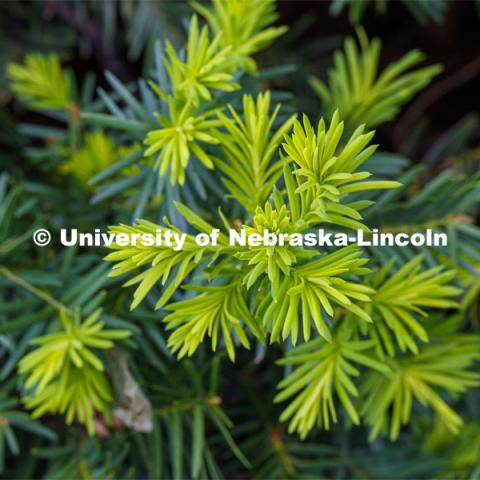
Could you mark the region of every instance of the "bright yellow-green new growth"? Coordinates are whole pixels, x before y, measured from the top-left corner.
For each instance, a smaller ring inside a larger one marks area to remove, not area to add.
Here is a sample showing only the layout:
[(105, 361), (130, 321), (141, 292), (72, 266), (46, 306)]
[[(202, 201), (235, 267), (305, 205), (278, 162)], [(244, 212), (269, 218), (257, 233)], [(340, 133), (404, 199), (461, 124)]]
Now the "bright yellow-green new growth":
[(196, 105), (200, 104), (212, 98), (211, 90), (216, 90), (229, 92), (238, 89), (239, 85), (233, 81), (233, 65), (231, 60), (230, 47), (220, 47), (222, 33), (217, 34), (210, 43), (208, 27), (204, 26), (200, 31), (197, 18), (194, 14), (191, 21), (187, 46), (187, 56), (185, 64), (179, 59), (172, 45), (168, 42), (166, 50), (167, 54), (166, 67), (171, 80), (174, 96), (180, 96)]
[(271, 27), (278, 17), (276, 12), (274, 0), (213, 0), (211, 9), (197, 2), (193, 2), (194, 7), (207, 21), (212, 31), (216, 34), (222, 33), (221, 44), (225, 47), (231, 47), (231, 51), (237, 65), (251, 72), (256, 72), (256, 65), (251, 55), (267, 47), (279, 36), (286, 32), (287, 27)]
[(70, 81), (66, 72), (62, 70), (58, 56), (54, 54), (45, 55), (38, 53), (33, 53), (26, 56), (24, 65), (12, 64), (7, 65), (7, 75), (11, 82), (12, 91), (29, 104), (31, 108), (38, 109), (43, 109), (66, 110), (72, 107), (73, 102), (72, 97)]
[(206, 336), (211, 337), (212, 350), (215, 351), (220, 339), (223, 338), (230, 360), (235, 361), (235, 348), (232, 336), (237, 336), (243, 347), (250, 348), (250, 342), (245, 331), (245, 325), (258, 336), (261, 337), (261, 331), (250, 313), (247, 302), (247, 291), (238, 281), (224, 286), (198, 287), (191, 288), (204, 293), (189, 300), (185, 300), (168, 305), (165, 309), (171, 312), (163, 319), (167, 324), (167, 330), (175, 329), (167, 342), (173, 352), (178, 352), (179, 358), (192, 355)]
[(275, 402), (283, 401), (293, 396), (295, 397), (279, 418), (283, 421), (290, 420), (289, 432), (297, 432), (304, 439), (315, 424), (328, 430), (331, 424), (337, 422), (337, 413), (335, 395), (339, 399), (354, 424), (358, 425), (360, 421), (360, 416), (354, 404), (354, 398), (359, 396), (359, 392), (352, 380), (360, 375), (359, 366), (366, 366), (383, 374), (388, 373), (388, 368), (372, 356), (372, 341), (357, 341), (350, 339), (345, 331), (339, 331), (330, 344), (321, 339), (315, 340), (294, 349), (290, 355), (278, 362), (282, 365), (291, 365), (295, 367), (292, 373), (282, 380), (278, 386), (281, 391), (275, 398)]
[(221, 130), (217, 134), (223, 153), (223, 159), (215, 158), (215, 163), (224, 175), (223, 181), (232, 196), (250, 212), (254, 212), (258, 205), (264, 205), (268, 198), (273, 186), (278, 180), (282, 172), (283, 162), (276, 161), (275, 157), (283, 138), (290, 130), (296, 115), (292, 115), (280, 125), (274, 127), (280, 110), (280, 103), (272, 109), (271, 92), (260, 93), (256, 98), (249, 95), (244, 95), (242, 100), (243, 112), (237, 112), (231, 105), (227, 106), (230, 115), (220, 112), (219, 117), (226, 131)]
[[(248, 250), (237, 253), (236, 257), (248, 263), (251, 268), (245, 276), (243, 281), (249, 289), (263, 273), (267, 273), (269, 279), (272, 284), (272, 290), (275, 296), (278, 290), (281, 279), (281, 275), (289, 275), (291, 267), (296, 263), (296, 252), (302, 254), (302, 249), (290, 247), (288, 244), (283, 246), (280, 245), (270, 246), (261, 245), (257, 247), (250, 247)], [(257, 207), (253, 220), (254, 227), (244, 226), (245, 230), (247, 236), (255, 233), (263, 235), (264, 230), (268, 230), (268, 232), (278, 234), (285, 234), (294, 233), (294, 228), (291, 223), (288, 211), (284, 204), (279, 210), (273, 209), (271, 204), (267, 201), (265, 208)]]
[(374, 438), (383, 432), (389, 431), (391, 441), (396, 440), (402, 426), (407, 424), (410, 418), (414, 399), (424, 406), (432, 408), (441, 416), (447, 428), (454, 433), (458, 432), (463, 423), (462, 419), (441, 395), (441, 389), (455, 395), (461, 393), (468, 388), (480, 386), (480, 375), (472, 367), (480, 358), (480, 346), (478, 337), (457, 335), (459, 336), (445, 337), (443, 344), (432, 344), (422, 347), (418, 354), (387, 362), (393, 373), (386, 375), (375, 372), (369, 374), (362, 386), (366, 398), (362, 410), (365, 420), (372, 428), (370, 439)]
[(103, 372), (104, 368), (103, 362), (94, 351), (113, 348), (115, 340), (123, 339), (129, 336), (130, 332), (123, 330), (104, 329), (104, 322), (98, 321), (101, 311), (97, 310), (81, 323), (79, 316), (73, 316), (62, 310), (60, 316), (62, 328), (58, 331), (34, 339), (31, 343), (40, 346), (19, 361), (19, 374), (26, 374), (25, 387), (32, 391), (24, 398), (26, 407), (33, 410), (33, 416), (37, 417), (47, 413), (61, 413), (66, 415), (66, 420), (69, 425), (76, 418), (86, 425), (89, 434), (94, 435), (94, 426), (93, 419), (95, 410), (106, 414), (111, 400), (110, 386)]
[[(87, 133), (84, 138), (84, 145), (77, 151), (65, 162), (61, 165), (61, 171), (64, 173), (72, 174), (80, 183), (84, 188), (89, 189), (93, 188), (89, 183), (90, 179), (116, 162), (128, 154), (135, 147), (117, 147), (109, 136), (107, 136), (101, 129), (91, 133)], [(126, 172), (133, 171), (136, 167), (130, 167), (121, 172)]]
[(204, 149), (201, 143), (212, 144), (217, 144), (218, 140), (215, 136), (215, 129), (222, 123), (214, 117), (217, 111), (208, 111), (200, 114), (197, 108), (190, 103), (179, 103), (173, 99), (169, 99), (169, 117), (157, 115), (157, 119), (162, 128), (148, 132), (144, 143), (149, 146), (145, 152), (146, 156), (157, 155), (155, 164), (161, 176), (170, 171), (170, 180), (172, 185), (179, 183), (183, 185), (185, 181), (185, 172), (190, 159), (193, 154), (206, 168), (212, 169), (214, 165), (208, 153)]
[(373, 131), (364, 133), (365, 125), (360, 126), (346, 139), (342, 138), (344, 133), (344, 121), (340, 120), (339, 112), (335, 111), (329, 126), (322, 117), (315, 132), (307, 116), (303, 116), (303, 126), (298, 120), (294, 122), (292, 135), (285, 136), (284, 149), (295, 168), (292, 173), (297, 177), (297, 192), (301, 193), (301, 202), (299, 208), (305, 221), (316, 223), (322, 222), (335, 224), (354, 229), (368, 229), (360, 222), (362, 218), (358, 211), (365, 206), (359, 203), (353, 204), (343, 203), (343, 197), (350, 193), (372, 190), (396, 188), (402, 184), (395, 181), (364, 181), (372, 174), (358, 169), (375, 151), (378, 145), (369, 145), (374, 135)]
[(375, 38), (370, 43), (363, 29), (358, 29), (358, 36), (361, 49), (359, 52), (353, 38), (349, 37), (345, 40), (344, 51), (337, 51), (334, 56), (334, 67), (328, 71), (328, 85), (314, 77), (310, 77), (310, 83), (322, 100), (325, 113), (330, 117), (337, 108), (344, 118), (355, 127), (364, 124), (371, 128), (394, 118), (398, 113), (402, 105), (428, 84), (442, 69), (440, 65), (435, 65), (411, 71), (407, 71), (422, 61), (426, 56), (418, 50), (413, 50), (397, 61), (392, 63), (383, 71), (379, 73), (378, 68), (381, 45), (380, 40)]
[(414, 353), (418, 353), (418, 346), (415, 341), (416, 337), (423, 342), (428, 342), (428, 334), (421, 321), (415, 315), (427, 318), (426, 308), (447, 309), (460, 307), (452, 298), (462, 294), (461, 290), (449, 284), (455, 276), (454, 270), (444, 271), (442, 266), (437, 267), (421, 272), (422, 256), (417, 256), (385, 280), (385, 276), (389, 273), (393, 266), (393, 260), (387, 264), (372, 277), (372, 286), (377, 289), (370, 302), (364, 306), (375, 321), (370, 327), (370, 335), (376, 340), (381, 354), (385, 350), (390, 356), (394, 356), (395, 351), (390, 332), (392, 332), (401, 351), (409, 350)]

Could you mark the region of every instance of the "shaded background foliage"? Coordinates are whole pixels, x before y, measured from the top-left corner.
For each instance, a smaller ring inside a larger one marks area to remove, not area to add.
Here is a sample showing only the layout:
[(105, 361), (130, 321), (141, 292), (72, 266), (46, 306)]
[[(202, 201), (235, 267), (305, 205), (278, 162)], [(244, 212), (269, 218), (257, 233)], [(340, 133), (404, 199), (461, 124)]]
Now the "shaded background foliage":
[[(442, 64), (445, 69), (437, 81), (441, 86), (431, 84), (427, 92), (422, 92), (421, 98), (405, 109), (399, 119), (381, 126), (378, 130), (379, 142), (385, 150), (402, 151), (407, 135), (416, 122), (410, 117), (405, 119), (407, 112), (415, 109), (416, 121), (422, 114), (426, 114), (428, 124), (424, 133), (420, 138), (413, 159), (418, 158), (428, 150), (434, 140), (453, 124), (462, 119), (466, 113), (478, 111), (480, 101), (475, 93), (478, 89), (479, 54), (477, 29), (478, 15), (478, 4), (474, 2), (445, 2), (446, 8), (441, 22), (429, 21), (422, 23), (416, 21), (401, 2), (387, 2), (388, 7), (383, 14), (375, 14), (374, 2), (369, 2), (369, 7), (361, 22), (371, 37), (380, 36), (383, 45), (380, 65), (383, 67), (409, 50), (417, 48), (426, 53), (429, 62)], [(339, 16), (328, 15), (330, 4), (326, 2), (300, 2), (278, 2), (281, 20), (291, 25), (290, 35), (294, 35), (287, 50), (295, 59), (294, 63), (303, 67), (307, 72), (325, 76), (325, 69), (330, 64), (332, 49), (341, 45), (343, 36), (352, 33), (353, 28), (348, 17), (348, 8), (343, 9)], [(295, 92), (302, 109), (309, 109), (313, 115), (320, 104), (313, 106), (305, 84), (300, 76)], [(479, 137), (473, 137), (472, 144)], [(298, 37), (294, 36), (297, 28)], [(272, 49), (278, 46), (278, 41)], [(435, 2), (422, 2), (427, 4)]]
[[(119, 478), (223, 476), (227, 478), (315, 477), (340, 478), (401, 478), (443, 476), (450, 478), (478, 478), (480, 461), (478, 389), (470, 392), (459, 407), (468, 420), (460, 439), (454, 439), (428, 411), (420, 408), (411, 424), (395, 444), (381, 438), (368, 445), (366, 428), (349, 429), (346, 416), (328, 432), (315, 432), (304, 442), (288, 434), (278, 421), (283, 406), (273, 403), (276, 385), (283, 377), (281, 368), (274, 366), (281, 348), (258, 349), (252, 362), (253, 352), (237, 350), (237, 363), (231, 366), (222, 355), (214, 357), (202, 349), (196, 359), (178, 362), (169, 354), (150, 307), (127, 314), (128, 292), (118, 293), (120, 283), (104, 277), (108, 267), (99, 264), (97, 253), (33, 249), (26, 234), (15, 255), (26, 259), (24, 278), (61, 301), (93, 311), (99, 303), (108, 306), (107, 326), (132, 330), (129, 348), (141, 350), (129, 367), (141, 386), (134, 403), (141, 406), (144, 394), (152, 401), (154, 422), (152, 436), (133, 430), (105, 427), (105, 437), (89, 438), (81, 428), (65, 427), (62, 418), (48, 417), (44, 423), (31, 423), (18, 406), (11, 420), (18, 438), (19, 456), (12, 456), (11, 441), (7, 440), (4, 477)], [(75, 190), (75, 196), (64, 195), (72, 180), (61, 176), (50, 178), (54, 167), (42, 158), (41, 151), (52, 139), (31, 138), (32, 129), (17, 124), (43, 125), (45, 119), (13, 102), (4, 73), (6, 62), (21, 62), (28, 51), (58, 52), (64, 66), (72, 68), (78, 85), (83, 85), (90, 71), (96, 72), (97, 86), (110, 89), (103, 72), (108, 69), (126, 84), (148, 72), (154, 64), (154, 40), (168, 36), (177, 47), (183, 45), (182, 19), (188, 18), (192, 8), (185, 2), (66, 2), (49, 0), (41, 2), (7, 2), (0, 4), (0, 115), (1, 169), (23, 184), (23, 195), (14, 199), (15, 215), (1, 225), (7, 239), (45, 225), (89, 227), (105, 218), (112, 221), (108, 203), (99, 203), (92, 212), (87, 193)], [(381, 68), (415, 47), (426, 52), (429, 64), (441, 63), (445, 71), (405, 107), (395, 120), (378, 126), (375, 141), (386, 151), (405, 155), (415, 164), (423, 164), (429, 173), (412, 179), (417, 190), (448, 167), (462, 166), (468, 176), (478, 172), (480, 131), (479, 124), (480, 56), (478, 4), (474, 2), (446, 2), (442, 21), (418, 22), (401, 2), (387, 2), (386, 12), (379, 14), (371, 3), (364, 12), (362, 24), (370, 36), (382, 38)], [(313, 74), (325, 80), (334, 50), (342, 46), (345, 35), (354, 35), (348, 4), (337, 17), (331, 14), (331, 2), (282, 2), (278, 2), (279, 24), (289, 25), (289, 32), (256, 58), (260, 70), (280, 64), (296, 65), (264, 80), (260, 86), (275, 89), (293, 111), (304, 111), (317, 121), (321, 103), (308, 84), (307, 76)], [(15, 364), (28, 349), (28, 341), (41, 333), (35, 319), (46, 322), (49, 314), (43, 303), (27, 294), (12, 298), (18, 303), (11, 305), (11, 285), (3, 278), (0, 333), (16, 333), (10, 322), (28, 330), (25, 335), (2, 336), (1, 390), (8, 396), (17, 390)], [(470, 331), (479, 332), (477, 299), (470, 317)], [(119, 205), (120, 220), (129, 223), (130, 212)], [(414, 208), (408, 214), (413, 224), (419, 212)], [(0, 418), (4, 409), (12, 408), (0, 398)], [(225, 410), (232, 422), (225, 418), (220, 408)], [(209, 418), (202, 432), (204, 416)]]

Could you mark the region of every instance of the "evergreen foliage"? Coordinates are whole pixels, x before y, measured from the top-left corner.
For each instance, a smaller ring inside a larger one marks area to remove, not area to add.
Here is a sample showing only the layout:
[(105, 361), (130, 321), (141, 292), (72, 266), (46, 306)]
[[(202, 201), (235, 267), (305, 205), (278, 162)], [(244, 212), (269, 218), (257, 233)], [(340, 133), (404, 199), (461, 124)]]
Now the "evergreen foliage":
[[(430, 22), (442, 23), (448, 6), (448, 2), (444, 0), (431, 0), (427, 2), (419, 0), (402, 0), (403, 5), (408, 9), (419, 23), (426, 24)], [(349, 5), (349, 19), (352, 24), (356, 24), (361, 22), (369, 3), (365, 0), (333, 0), (329, 9), (333, 15), (337, 15), (343, 10), (346, 5)], [(381, 14), (386, 12), (389, 3), (388, 0), (376, 0), (370, 3), (374, 5), (376, 12)]]
[(98, 310), (81, 323), (77, 317), (72, 317), (63, 310), (60, 315), (64, 331), (35, 338), (32, 343), (41, 347), (26, 355), (19, 363), (19, 374), (30, 372), (24, 385), (28, 389), (35, 387), (32, 396), (26, 396), (26, 408), (34, 409), (33, 418), (47, 413), (64, 413), (69, 424), (76, 418), (81, 422), (86, 423), (89, 434), (94, 434), (93, 411), (105, 412), (111, 397), (109, 386), (103, 373), (104, 367), (100, 359), (92, 352), (92, 348), (99, 349), (108, 349), (113, 347), (112, 339), (120, 339), (129, 336), (130, 332), (123, 330), (102, 330), (103, 323), (97, 321), (102, 311)]
[(334, 66), (328, 73), (328, 86), (315, 77), (310, 78), (311, 85), (321, 98), (326, 111), (330, 116), (337, 108), (352, 125), (367, 124), (370, 128), (395, 118), (401, 106), (430, 82), (432, 78), (441, 71), (441, 67), (437, 65), (426, 67), (414, 71), (406, 72), (424, 59), (424, 54), (417, 50), (413, 50), (397, 61), (388, 65), (386, 69), (379, 74), (378, 69), (381, 46), (380, 39), (376, 38), (369, 42), (364, 30), (360, 29), (357, 31), (360, 47), (359, 51), (352, 37), (346, 38), (344, 45), (344, 52), (337, 51), (334, 55)]
[[(295, 99), (283, 89), (292, 66), (265, 67), (260, 53), (285, 33), (274, 0), (213, 0), (209, 3), (157, 6), (134, 0), (118, 4), (91, 2), (83, 13), (105, 20), (121, 17), (129, 32), (143, 32), (126, 40), (131, 59), (145, 55), (144, 75), (136, 82), (127, 81), (121, 71), (106, 71), (104, 81), (63, 68), (60, 53), (29, 53), (5, 68), (14, 107), (32, 123), (19, 122), (0, 182), (0, 473), (9, 478), (432, 478), (476, 478), (479, 474), (480, 339), (478, 317), (480, 257), (478, 149), (468, 144), (479, 124), (475, 116), (465, 117), (435, 141), (422, 158), (415, 158), (412, 147), (422, 133), (423, 123), (415, 126), (400, 152), (384, 152), (382, 129), (443, 70), (440, 65), (417, 66), (426, 56), (416, 49), (380, 69), (381, 41), (357, 27), (358, 43), (348, 36), (323, 81), (310, 76), (310, 84), (322, 103), (315, 117), (297, 110)], [(450, 235), (447, 247), (306, 246), (301, 243), (231, 245), (228, 234), (284, 233), (291, 240), (320, 229), (350, 234), (359, 229), (367, 236), (375, 229), (381, 232), (416, 232), (429, 228)], [(89, 233), (99, 227), (111, 234), (157, 235), (168, 230), (184, 237), (183, 247), (113, 243), (105, 249), (59, 246), (57, 234), (62, 227)], [(440, 20), (446, 3), (404, 2), (418, 18)], [(32, 233), (40, 227), (53, 232), (51, 245), (40, 249), (31, 242)], [(219, 230), (217, 245), (198, 246), (194, 235)], [(351, 3), (350, 22), (358, 24), (368, 3)], [(333, 1), (330, 10), (337, 15), (348, 2)], [(114, 27), (104, 34), (114, 45)], [(172, 27), (158, 31), (155, 20)], [(374, 2), (382, 10), (388, 1)]]
[(71, 104), (72, 100), (70, 83), (68, 73), (62, 70), (59, 59), (56, 55), (52, 54), (48, 55), (36, 54), (35, 53), (26, 56), (24, 65), (9, 64), (7, 73), (12, 83), (12, 91), (25, 101), (31, 104), (31, 107), (37, 109), (51, 109), (66, 110)]
[(278, 19), (274, 0), (254, 0), (223, 2), (219, 0), (214, 0), (210, 9), (198, 2), (192, 2), (193, 7), (206, 19), (212, 32), (220, 36), (222, 45), (231, 49), (231, 53), (234, 57), (234, 62), (240, 67), (251, 73), (256, 72), (256, 64), (251, 57), (255, 53), (265, 48), (273, 41), (287, 31), (286, 26), (274, 27), (270, 26)]

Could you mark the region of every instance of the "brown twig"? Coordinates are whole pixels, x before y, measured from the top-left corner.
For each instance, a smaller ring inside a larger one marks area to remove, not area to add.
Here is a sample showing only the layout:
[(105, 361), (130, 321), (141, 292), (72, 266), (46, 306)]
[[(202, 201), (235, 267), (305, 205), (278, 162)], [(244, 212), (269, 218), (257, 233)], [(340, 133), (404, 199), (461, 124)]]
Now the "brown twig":
[(415, 123), (420, 116), (424, 112), (437, 101), (451, 91), (466, 83), (480, 74), (480, 57), (478, 57), (465, 65), (458, 71), (440, 81), (435, 83), (421, 94), (417, 98), (407, 110), (395, 128), (393, 138), (394, 144), (397, 149), (402, 145), (407, 133)]
[(126, 81), (132, 78), (123, 62), (117, 56), (112, 42), (105, 38), (96, 22), (90, 20), (77, 17), (64, 0), (43, 0), (44, 6), (51, 12), (69, 24), (89, 41), (92, 46), (92, 50), (104, 69), (108, 70)]

